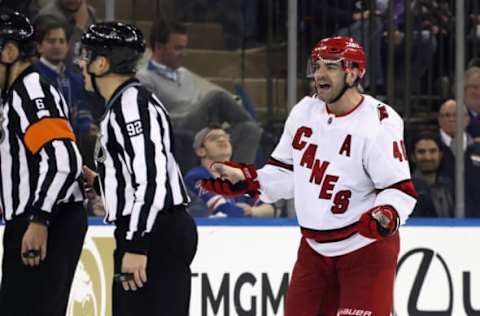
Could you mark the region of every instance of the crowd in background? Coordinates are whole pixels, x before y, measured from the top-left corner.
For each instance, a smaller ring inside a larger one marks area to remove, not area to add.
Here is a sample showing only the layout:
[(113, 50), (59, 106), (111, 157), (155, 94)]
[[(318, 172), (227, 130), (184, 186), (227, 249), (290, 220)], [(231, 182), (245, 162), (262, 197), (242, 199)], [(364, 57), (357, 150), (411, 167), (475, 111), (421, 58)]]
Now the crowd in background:
[[(455, 8), (452, 1), (443, 0), (391, 1), (300, 1), (300, 62), (306, 66), (310, 47), (318, 40), (326, 36), (345, 35), (356, 37), (364, 46), (369, 57), (367, 74), (362, 88), (380, 97), (386, 93), (386, 63), (388, 16), (394, 15), (395, 77), (395, 95), (401, 95), (407, 77), (412, 80), (414, 93), (434, 94), (432, 112), (436, 113), (434, 123), (409, 128), (407, 120), (406, 138), (413, 179), (420, 196), (413, 217), (453, 217), (455, 202), (455, 149), (455, 114), (457, 105), (453, 99), (453, 45)], [(266, 217), (285, 216), (287, 212), (282, 205), (267, 205), (250, 198), (231, 199), (205, 192), (198, 186), (199, 179), (214, 176), (207, 168), (212, 161), (234, 160), (261, 166), (272, 148), (267, 148), (262, 140), (275, 136), (256, 119), (255, 108), (248, 96), (240, 97), (218, 86), (189, 70), (182, 64), (189, 38), (183, 22), (194, 22), (206, 16), (211, 7), (221, 7), (226, 1), (189, 1), (179, 10), (178, 19), (160, 17), (153, 22), (148, 43), (152, 53), (147, 63), (138, 70), (137, 77), (157, 95), (169, 111), (174, 129), (175, 153), (192, 198), (191, 211), (195, 216), (228, 217)], [(84, 0), (52, 0), (43, 2), (39, 11), (32, 9), (30, 15), (36, 27), (37, 56), (36, 67), (45, 78), (60, 88), (70, 107), (73, 126), (85, 164), (94, 169), (94, 148), (98, 128), (95, 124), (102, 112), (103, 100), (83, 90), (83, 78), (76, 68), (73, 58), (76, 44), (86, 27), (97, 20), (94, 9)], [(467, 14), (466, 35), (470, 62), (465, 72), (464, 87), (466, 107), (464, 141), (465, 179), (466, 217), (480, 217), (480, 145), (480, 63), (475, 59), (480, 36), (480, 13), (473, 1), (465, 1)], [(260, 18), (265, 11), (264, 5), (252, 0), (243, 2), (234, 1), (225, 15), (211, 16), (224, 26), (226, 49), (265, 46), (265, 20)], [(101, 199), (89, 191), (87, 207), (91, 215), (101, 216), (103, 212)], [(407, 19), (405, 14), (410, 8), (413, 15), (411, 34), (406, 36)], [(277, 5), (278, 16), (286, 17), (286, 7)], [(405, 59), (405, 47), (408, 43), (411, 50), (411, 61)], [(237, 15), (232, 8), (238, 4), (244, 5)], [(309, 81), (301, 74), (298, 79)], [(389, 11), (389, 2), (395, 6)]]

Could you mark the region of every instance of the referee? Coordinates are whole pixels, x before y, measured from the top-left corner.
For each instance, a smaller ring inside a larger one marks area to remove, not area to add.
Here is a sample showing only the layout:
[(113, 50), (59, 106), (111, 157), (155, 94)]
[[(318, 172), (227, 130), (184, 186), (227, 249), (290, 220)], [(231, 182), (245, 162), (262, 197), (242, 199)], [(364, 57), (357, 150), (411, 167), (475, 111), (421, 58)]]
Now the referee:
[(35, 315), (50, 316), (65, 315), (72, 281), (80, 255), (87, 226), (87, 217), (83, 207), (83, 193), (81, 179), (82, 163), (73, 132), (68, 121), (68, 106), (58, 90), (41, 79), (29, 60), (33, 53), (33, 28), (29, 20), (18, 12), (2, 10), (0, 14), (0, 86), (2, 90), (2, 100), (0, 109), (0, 199), (4, 218), (6, 222), (3, 239), (2, 277), (0, 291), (0, 315), (5, 316), (14, 315), (24, 316)]
[(143, 34), (133, 26), (116, 22), (92, 24), (81, 39), (82, 46), (77, 50), (77, 60), (84, 72), (86, 88), (94, 90), (106, 100), (106, 110), (101, 122), (95, 157), (99, 178), (85, 166), (84, 170), (89, 184), (102, 194), (107, 213), (106, 220), (116, 224), (115, 234), (116, 246), (114, 257), (113, 315), (152, 316), (158, 315), (173, 316), (188, 315), (190, 297), (191, 277), (190, 264), (195, 254), (197, 243), (197, 233), (194, 221), (186, 211), (185, 207), (189, 201), (178, 166), (173, 155), (173, 141), (170, 121), (165, 108), (155, 96), (144, 88), (134, 77), (137, 62), (145, 50)]

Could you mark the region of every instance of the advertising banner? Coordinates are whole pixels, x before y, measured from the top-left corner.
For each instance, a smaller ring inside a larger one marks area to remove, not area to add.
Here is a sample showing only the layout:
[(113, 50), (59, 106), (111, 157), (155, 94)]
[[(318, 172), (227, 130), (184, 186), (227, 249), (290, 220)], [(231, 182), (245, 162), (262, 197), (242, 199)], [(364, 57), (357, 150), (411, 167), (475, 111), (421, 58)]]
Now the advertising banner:
[[(191, 316), (236, 315), (283, 315), (283, 308), (291, 270), (295, 261), (300, 234), (293, 221), (276, 225), (274, 221), (265, 222), (252, 220), (250, 225), (246, 222), (225, 221), (223, 226), (202, 220), (199, 229), (199, 244), (198, 251), (192, 266), (192, 294), (190, 310)], [(402, 226), (402, 244), (397, 275), (395, 299), (395, 315), (479, 316), (480, 309), (480, 226), (471, 226), (463, 224), (454, 226)], [(80, 263), (76, 271), (67, 316), (101, 316), (110, 315), (111, 305), (112, 255), (114, 247), (113, 227), (104, 225), (90, 225)], [(4, 230), (0, 225), (0, 238)]]

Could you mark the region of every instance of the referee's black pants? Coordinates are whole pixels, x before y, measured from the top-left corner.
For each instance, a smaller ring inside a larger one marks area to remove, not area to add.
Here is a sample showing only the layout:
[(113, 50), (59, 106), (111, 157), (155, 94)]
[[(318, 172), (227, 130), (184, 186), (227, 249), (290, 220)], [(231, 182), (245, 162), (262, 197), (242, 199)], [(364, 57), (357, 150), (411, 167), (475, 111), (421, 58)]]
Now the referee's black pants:
[[(121, 283), (113, 282), (113, 316), (189, 316), (189, 309), (191, 285), (191, 275), (190, 264), (195, 254), (197, 246), (197, 232), (195, 223), (184, 207), (177, 206), (167, 211), (161, 211), (157, 216), (151, 235), (149, 251), (147, 257), (147, 281), (143, 287), (134, 291), (125, 291)], [(117, 244), (114, 254), (114, 273), (120, 273), (122, 260), (125, 250), (124, 239), (128, 226), (129, 216), (116, 221), (115, 239)]]
[(61, 204), (53, 208), (54, 216), (48, 229), (47, 254), (46, 258), (39, 266), (33, 267), (24, 265), (21, 259), (21, 247), (23, 236), (29, 224), (26, 215), (17, 217), (6, 223), (3, 238), (3, 244), (4, 248), (2, 266), (2, 277), (0, 291), (0, 315), (5, 316), (64, 316), (66, 312), (70, 290), (75, 271), (81, 252), (87, 228), (87, 215), (81, 202)]

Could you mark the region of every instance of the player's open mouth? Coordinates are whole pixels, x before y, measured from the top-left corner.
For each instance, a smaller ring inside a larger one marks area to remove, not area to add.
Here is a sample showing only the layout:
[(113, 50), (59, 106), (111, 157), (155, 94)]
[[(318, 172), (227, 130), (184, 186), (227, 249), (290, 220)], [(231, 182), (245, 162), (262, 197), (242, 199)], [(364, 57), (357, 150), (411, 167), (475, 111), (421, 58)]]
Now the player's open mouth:
[(326, 83), (324, 84), (318, 84), (318, 88), (322, 90), (326, 90), (330, 88), (331, 87), (330, 84), (326, 84)]

